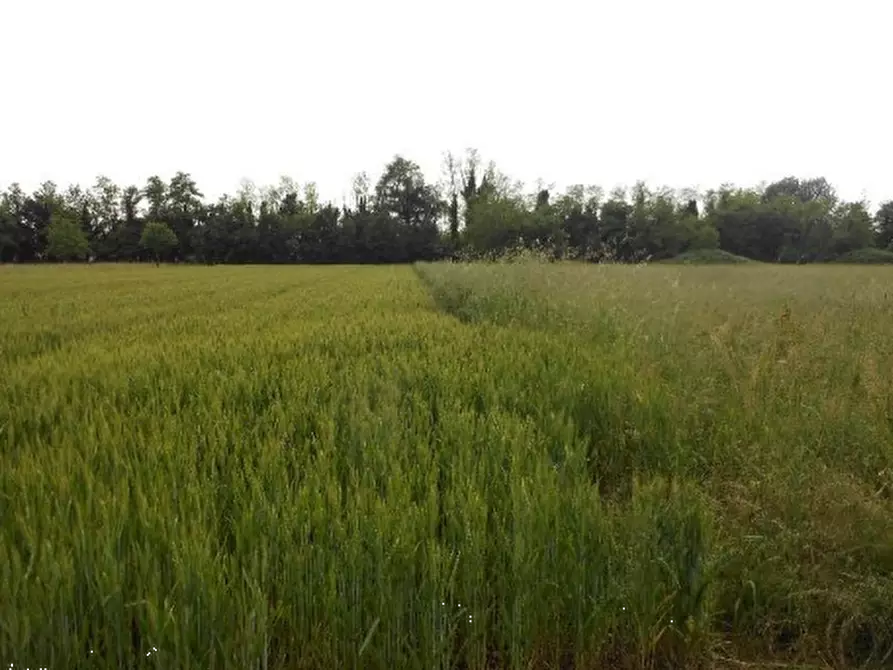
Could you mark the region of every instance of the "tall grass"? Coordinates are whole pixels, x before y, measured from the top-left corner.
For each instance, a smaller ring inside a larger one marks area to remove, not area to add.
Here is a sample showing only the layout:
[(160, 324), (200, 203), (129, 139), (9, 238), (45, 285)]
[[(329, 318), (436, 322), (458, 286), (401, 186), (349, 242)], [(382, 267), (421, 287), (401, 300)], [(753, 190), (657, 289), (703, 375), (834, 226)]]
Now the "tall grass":
[(884, 270), (829, 268), (623, 268), (524, 263), (515, 265), (428, 265), (381, 268), (0, 267), (0, 662), (24, 667), (343, 668), (648, 667), (716, 662), (717, 656), (808, 657), (849, 664), (881, 661), (893, 642), (891, 424), (889, 279)]
[[(689, 482), (709, 501), (714, 530), (709, 554), (715, 570), (709, 589), (711, 630), (739, 653), (808, 656), (841, 665), (890, 663), (893, 644), (893, 479), (893, 378), (883, 372), (893, 367), (893, 275), (886, 270), (857, 268), (588, 266), (525, 263), (421, 266), (419, 271), (440, 305), (468, 323), (500, 323), (519, 334), (530, 328), (549, 335), (549, 350), (562, 359), (582, 347), (603, 369), (599, 372), (574, 363), (563, 374), (580, 390), (566, 395), (542, 388), (530, 403), (542, 412), (575, 411), (573, 422), (597, 457), (594, 476), (621, 492), (633, 477), (668, 477)], [(605, 389), (594, 399), (593, 388)]]

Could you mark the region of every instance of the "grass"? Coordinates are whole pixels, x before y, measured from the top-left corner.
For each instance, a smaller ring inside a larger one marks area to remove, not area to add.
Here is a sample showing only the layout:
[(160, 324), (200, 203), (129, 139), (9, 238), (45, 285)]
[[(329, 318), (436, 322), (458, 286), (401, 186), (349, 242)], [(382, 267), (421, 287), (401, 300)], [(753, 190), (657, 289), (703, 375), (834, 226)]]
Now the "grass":
[(853, 666), (888, 663), (893, 637), (893, 380), (885, 373), (893, 364), (892, 274), (884, 268), (743, 266), (681, 267), (517, 263), (404, 267), (0, 267), (0, 663), (49, 667), (246, 668), (575, 668), (721, 665), (730, 659)]

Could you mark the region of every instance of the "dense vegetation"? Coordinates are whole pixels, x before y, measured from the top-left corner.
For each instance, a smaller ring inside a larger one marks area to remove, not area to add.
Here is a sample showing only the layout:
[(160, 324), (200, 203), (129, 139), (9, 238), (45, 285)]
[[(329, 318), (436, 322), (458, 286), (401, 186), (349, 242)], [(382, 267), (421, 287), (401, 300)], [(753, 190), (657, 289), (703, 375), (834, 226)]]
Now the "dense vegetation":
[(530, 194), (491, 165), (484, 167), (474, 151), (461, 161), (447, 154), (442, 179), (430, 183), (416, 164), (398, 156), (388, 165), (374, 187), (364, 173), (355, 177), (350, 202), (321, 204), (314, 184), (302, 186), (284, 177), (276, 187), (259, 189), (247, 181), (237, 194), (209, 204), (190, 175), (180, 172), (167, 183), (155, 175), (142, 187), (121, 187), (101, 176), (92, 188), (70, 187), (64, 193), (49, 181), (29, 196), (15, 183), (0, 195), (0, 261), (77, 260), (89, 257), (100, 261), (175, 260), (214, 263), (383, 263), (497, 255), (513, 248), (546, 248), (552, 256), (625, 261), (657, 260), (704, 249), (718, 249), (751, 259), (797, 263), (832, 260), (868, 248), (889, 249), (893, 243), (893, 202), (884, 203), (872, 214), (865, 203), (841, 201), (827, 180), (787, 178), (760, 188), (723, 187), (704, 193), (648, 190), (643, 184), (606, 194), (597, 187), (573, 186), (561, 195), (542, 187)]
[(734, 264), (754, 262), (747, 258), (719, 249), (694, 249), (664, 260), (663, 262), (669, 264), (694, 264), (698, 265), (713, 264)]
[(0, 276), (0, 663), (58, 668), (138, 666), (156, 668), (546, 668), (651, 667), (799, 659), (842, 666), (883, 665), (893, 654), (893, 415), (891, 276), (886, 268), (828, 266), (797, 268), (760, 264), (702, 267), (520, 262), (373, 267), (4, 266)]

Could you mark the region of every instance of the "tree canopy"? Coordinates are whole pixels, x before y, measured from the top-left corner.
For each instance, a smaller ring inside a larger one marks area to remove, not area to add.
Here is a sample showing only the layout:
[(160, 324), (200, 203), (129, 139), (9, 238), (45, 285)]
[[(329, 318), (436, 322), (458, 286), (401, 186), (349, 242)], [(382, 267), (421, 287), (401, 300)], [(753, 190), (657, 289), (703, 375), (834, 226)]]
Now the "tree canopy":
[(163, 259), (209, 263), (389, 263), (456, 257), (488, 257), (520, 248), (538, 248), (558, 258), (625, 261), (660, 260), (703, 249), (718, 249), (738, 256), (770, 262), (821, 262), (847, 257), (860, 249), (893, 249), (893, 201), (882, 203), (874, 213), (864, 202), (844, 202), (826, 179), (789, 177), (760, 187), (724, 186), (705, 192), (652, 189), (642, 182), (607, 194), (597, 186), (574, 185), (560, 193), (542, 184), (529, 191), (490, 164), (484, 164), (475, 150), (462, 157), (446, 154), (441, 179), (431, 182), (415, 162), (395, 155), (375, 182), (362, 172), (353, 179), (351, 198), (340, 204), (321, 202), (316, 187), (283, 177), (277, 185), (260, 188), (245, 180), (238, 192), (209, 203), (190, 174), (178, 171), (169, 181), (153, 175), (142, 185), (118, 185), (101, 175), (89, 189), (76, 185), (63, 190), (48, 181), (28, 195), (17, 183), (0, 192), (0, 262), (55, 260), (146, 261)]
[(46, 255), (51, 259), (64, 261), (71, 260), (83, 260), (87, 258), (90, 252), (89, 243), (87, 237), (77, 221), (67, 218), (61, 214), (53, 214), (47, 230), (47, 244)]
[(168, 257), (178, 247), (178, 238), (171, 228), (167, 223), (157, 221), (153, 221), (146, 224), (143, 230), (140, 241), (140, 246), (150, 253), (153, 259), (158, 262)]

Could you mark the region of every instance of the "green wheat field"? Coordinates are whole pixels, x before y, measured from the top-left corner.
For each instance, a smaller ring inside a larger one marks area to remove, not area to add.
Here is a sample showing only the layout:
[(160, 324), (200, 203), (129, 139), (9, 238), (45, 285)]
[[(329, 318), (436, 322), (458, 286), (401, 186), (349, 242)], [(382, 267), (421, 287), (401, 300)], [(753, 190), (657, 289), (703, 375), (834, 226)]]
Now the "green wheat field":
[(748, 265), (733, 267), (621, 266), (522, 262), (368, 267), (0, 266), (0, 664), (19, 668), (418, 669), (742, 667), (878, 667), (893, 664), (893, 271), (878, 268)]

